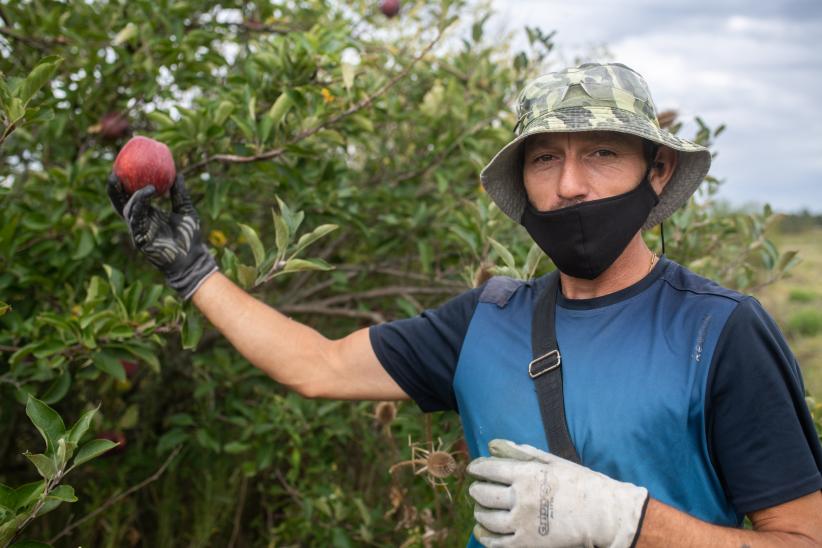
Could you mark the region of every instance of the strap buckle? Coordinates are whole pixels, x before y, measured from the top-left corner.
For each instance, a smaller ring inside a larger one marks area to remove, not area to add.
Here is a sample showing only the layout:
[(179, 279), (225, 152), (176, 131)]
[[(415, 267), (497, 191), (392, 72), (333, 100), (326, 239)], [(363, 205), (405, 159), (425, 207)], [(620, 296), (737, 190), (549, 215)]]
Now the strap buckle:
[(561, 366), (561, 356), (557, 348), (531, 361), (528, 367), (529, 376), (534, 379)]

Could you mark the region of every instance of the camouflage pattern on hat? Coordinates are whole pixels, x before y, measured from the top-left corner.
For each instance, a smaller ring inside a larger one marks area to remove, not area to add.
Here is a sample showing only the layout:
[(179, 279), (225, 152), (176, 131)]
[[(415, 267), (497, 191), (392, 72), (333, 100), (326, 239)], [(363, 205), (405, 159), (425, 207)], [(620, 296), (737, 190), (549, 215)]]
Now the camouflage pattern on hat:
[(679, 156), (676, 169), (660, 196), (660, 202), (650, 213), (643, 228), (649, 228), (659, 223), (684, 204), (703, 180), (710, 166), (711, 156), (709, 151), (700, 145), (681, 139), (659, 126), (655, 108), (647, 84), (640, 74), (621, 64), (588, 64), (541, 76), (528, 83), (520, 93), (517, 103), (516, 137), (501, 150), (481, 172), (481, 181), (486, 191), (503, 212), (519, 224), (527, 199), (522, 178), (521, 149), (527, 137), (536, 133), (557, 132), (612, 131), (635, 135), (676, 150)]

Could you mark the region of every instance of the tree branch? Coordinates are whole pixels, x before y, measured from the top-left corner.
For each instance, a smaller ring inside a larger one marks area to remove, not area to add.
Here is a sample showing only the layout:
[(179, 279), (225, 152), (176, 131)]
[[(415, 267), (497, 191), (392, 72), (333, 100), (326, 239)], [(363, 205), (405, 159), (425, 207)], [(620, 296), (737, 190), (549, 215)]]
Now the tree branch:
[(235, 545), (239, 536), (241, 525), (241, 519), (245, 503), (247, 486), (248, 479), (246, 475), (241, 472), (242, 478), (240, 487), (239, 500), (235, 513), (232, 532), (228, 546), (228, 548), (233, 548)]
[(18, 33), (7, 26), (0, 26), (0, 34), (7, 36), (44, 53), (53, 53), (53, 47), (56, 45), (64, 45), (68, 43), (66, 39), (62, 36), (50, 39), (39, 38), (35, 38)]
[(357, 112), (370, 106), (374, 100), (384, 94), (410, 73), (411, 69), (426, 55), (442, 37), (444, 29), (440, 29), (434, 39), (400, 72), (375, 92), (359, 101), (347, 109), (335, 115), (318, 125), (300, 132), (283, 146), (256, 155), (248, 156), (229, 154), (218, 154), (204, 159), (181, 170), (184, 175), (201, 168), (211, 162), (217, 161), (227, 163), (251, 163), (259, 161), (268, 160), (281, 156), (285, 151), (286, 147), (297, 143)]
[(59, 533), (49, 541), (49, 544), (53, 544), (59, 539), (66, 535), (81, 524), (91, 519), (120, 501), (157, 480), (166, 470), (172, 461), (182, 449), (182, 445), (176, 447), (161, 466), (150, 476), (141, 482), (133, 486), (124, 492), (114, 495), (93, 511), (77, 521), (67, 526)]
[(332, 297), (313, 303), (308, 303), (317, 306), (328, 306), (355, 300), (364, 299), (379, 298), (391, 296), (401, 296), (405, 294), (448, 294), (454, 291), (450, 288), (424, 287), (402, 286), (389, 286), (356, 293), (351, 293)]
[(370, 320), (374, 324), (382, 323), (386, 321), (385, 317), (379, 312), (374, 312), (340, 308), (334, 308), (315, 304), (296, 304), (283, 306), (279, 308), (280, 312), (287, 314), (296, 313), (303, 313), (323, 315), (338, 316)]
[(426, 275), (414, 273), (406, 270), (396, 269), (388, 267), (378, 267), (374, 268), (349, 265), (341, 265), (334, 268), (337, 270), (347, 272), (357, 272), (382, 274), (401, 278), (418, 280), (428, 283), (435, 283), (440, 286), (445, 287), (449, 287), (460, 290), (469, 289), (462, 283), (441, 278), (432, 278)]

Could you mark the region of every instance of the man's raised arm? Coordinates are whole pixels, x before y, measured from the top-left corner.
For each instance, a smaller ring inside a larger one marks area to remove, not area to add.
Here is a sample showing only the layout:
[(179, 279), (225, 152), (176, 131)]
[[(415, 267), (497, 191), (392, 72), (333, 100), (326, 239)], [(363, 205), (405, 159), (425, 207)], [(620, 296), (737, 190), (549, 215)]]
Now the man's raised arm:
[(112, 174), (108, 182), (108, 193), (113, 206), (126, 222), (135, 247), (157, 268), (164, 274), (168, 283), (184, 299), (192, 298), (194, 303), (220, 332), (254, 365), (279, 382), (307, 397), (345, 399), (409, 399), (405, 393), (382, 367), (372, 348), (367, 329), (361, 329), (340, 340), (332, 341), (307, 326), (292, 320), (247, 293), (219, 272), (216, 262), (202, 241), (198, 215), (186, 190), (182, 176), (178, 176), (170, 191), (172, 207), (170, 214), (152, 206), (149, 199), (157, 192), (153, 184), (140, 189), (132, 195), (127, 194), (118, 178)]
[(393, 400), (409, 398), (381, 366), (371, 346), (367, 328), (360, 329), (341, 339), (332, 341), (310, 327), (293, 320), (248, 294), (219, 272), (214, 272), (193, 295), (192, 301), (211, 322), (246, 359), (280, 383), (307, 397), (316, 398)]

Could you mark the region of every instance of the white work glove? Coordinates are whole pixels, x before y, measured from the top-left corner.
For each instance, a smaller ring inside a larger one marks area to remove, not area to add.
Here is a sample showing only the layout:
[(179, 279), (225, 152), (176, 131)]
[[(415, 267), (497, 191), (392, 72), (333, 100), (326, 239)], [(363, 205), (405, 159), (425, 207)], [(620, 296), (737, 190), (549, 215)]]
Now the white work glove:
[(528, 445), (519, 445), (507, 440), (492, 440), (489, 444), (491, 457), (477, 458), (468, 465), (467, 472), (479, 480), (470, 485), (469, 493), (476, 503), (474, 514), (477, 524), (474, 529), (475, 538), (486, 547), (591, 547), (629, 548), (638, 535), (648, 498), (648, 489), (612, 479), (604, 475)]

